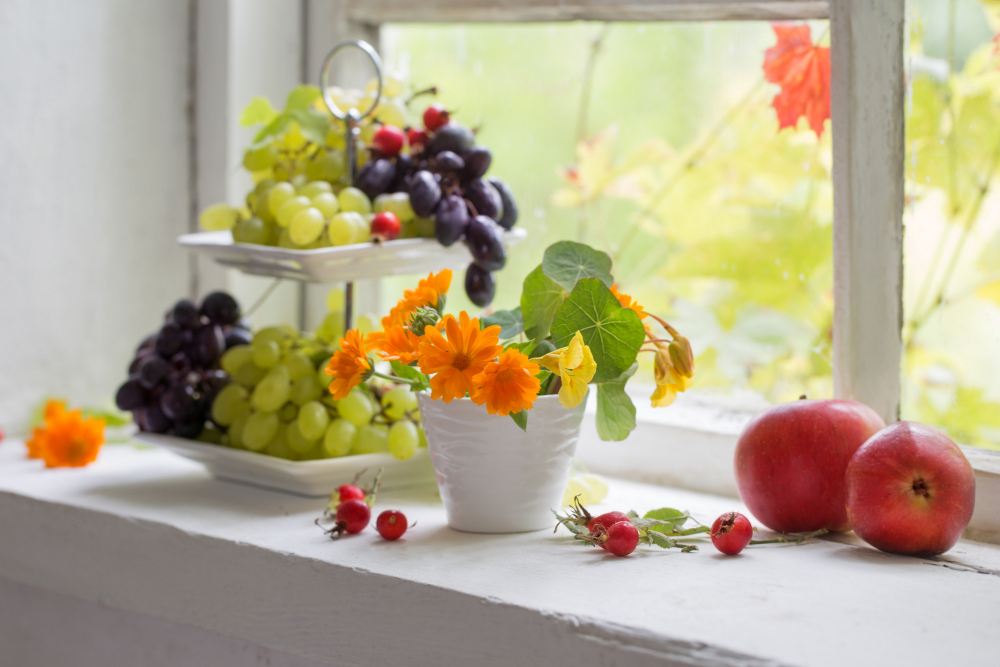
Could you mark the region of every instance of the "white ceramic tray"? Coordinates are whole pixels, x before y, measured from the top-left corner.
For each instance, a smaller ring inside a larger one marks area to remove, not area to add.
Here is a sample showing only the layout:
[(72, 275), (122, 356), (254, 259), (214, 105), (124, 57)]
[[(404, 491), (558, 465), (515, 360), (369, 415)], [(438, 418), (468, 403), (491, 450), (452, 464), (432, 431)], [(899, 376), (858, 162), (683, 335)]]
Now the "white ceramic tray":
[[(388, 276), (424, 273), (445, 268), (463, 269), (471, 262), (471, 256), (464, 243), (456, 243), (446, 249), (434, 239), (400, 239), (379, 244), (371, 242), (311, 250), (298, 250), (233, 242), (230, 231), (184, 234), (177, 241), (185, 248), (208, 255), (221, 264), (252, 274), (285, 278), (310, 282), (340, 282)], [(525, 239), (528, 233), (519, 227), (504, 233), (505, 244), (509, 247)]]
[(328, 459), (296, 462), (243, 450), (165, 435), (143, 432), (137, 432), (133, 438), (143, 443), (165, 448), (179, 455), (203, 464), (214, 477), (312, 497), (328, 496), (339, 485), (351, 483), (358, 472), (367, 469), (365, 478), (372, 478), (380, 468), (384, 468), (381, 489), (394, 489), (433, 484), (436, 479), (428, 451), (422, 448), (410, 459), (402, 461), (387, 453), (359, 455)]

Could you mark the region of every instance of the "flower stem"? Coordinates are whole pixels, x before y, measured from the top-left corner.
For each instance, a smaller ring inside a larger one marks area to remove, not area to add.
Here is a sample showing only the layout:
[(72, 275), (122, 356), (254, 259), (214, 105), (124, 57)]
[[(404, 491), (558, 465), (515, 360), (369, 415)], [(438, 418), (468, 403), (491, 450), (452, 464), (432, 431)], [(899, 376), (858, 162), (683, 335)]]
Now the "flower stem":
[(391, 376), (375, 371), (372, 376), (391, 381), (396, 383), (400, 383), (412, 385), (419, 383), (417, 380), (409, 379), (396, 376)]

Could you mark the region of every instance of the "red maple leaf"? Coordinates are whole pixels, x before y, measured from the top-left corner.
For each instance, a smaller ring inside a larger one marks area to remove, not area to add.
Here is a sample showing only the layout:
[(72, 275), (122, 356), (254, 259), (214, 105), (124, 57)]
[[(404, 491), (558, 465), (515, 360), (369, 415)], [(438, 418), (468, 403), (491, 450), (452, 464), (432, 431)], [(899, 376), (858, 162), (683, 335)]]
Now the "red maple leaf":
[(773, 28), (778, 39), (777, 44), (766, 51), (763, 68), (766, 80), (779, 85), (782, 89), (772, 100), (779, 122), (779, 129), (796, 126), (800, 117), (805, 116), (811, 128), (819, 138), (823, 133), (825, 120), (830, 118), (830, 48), (813, 45), (809, 25), (790, 26), (773, 24)]

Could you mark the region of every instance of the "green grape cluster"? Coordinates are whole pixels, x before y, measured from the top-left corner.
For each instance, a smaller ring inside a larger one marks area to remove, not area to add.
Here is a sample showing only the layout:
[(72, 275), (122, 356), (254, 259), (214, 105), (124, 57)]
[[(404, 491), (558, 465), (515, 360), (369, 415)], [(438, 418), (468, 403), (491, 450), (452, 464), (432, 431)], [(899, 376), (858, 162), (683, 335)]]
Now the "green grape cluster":
[(400, 459), (408, 459), (422, 446), (426, 446), (415, 396), (404, 385), (385, 390), (364, 385), (356, 387), (343, 400), (335, 401), (329, 391), (330, 377), (324, 372), (333, 350), (323, 343), (301, 335), (290, 326), (263, 328), (254, 335), (250, 344), (231, 347), (221, 358), (221, 368), (235, 380), (216, 395), (211, 407), (211, 420), (223, 430), (221, 444), (295, 461), (322, 459), (357, 454), (388, 452)]

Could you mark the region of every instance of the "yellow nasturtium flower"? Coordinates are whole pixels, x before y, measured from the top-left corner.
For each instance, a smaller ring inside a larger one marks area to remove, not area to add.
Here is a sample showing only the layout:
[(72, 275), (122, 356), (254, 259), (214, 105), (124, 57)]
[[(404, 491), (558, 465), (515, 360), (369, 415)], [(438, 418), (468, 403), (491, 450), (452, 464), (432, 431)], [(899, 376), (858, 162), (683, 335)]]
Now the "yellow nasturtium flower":
[(691, 386), (694, 369), (693, 364), (693, 355), (689, 343), (686, 338), (678, 335), (667, 345), (657, 343), (654, 364), (654, 377), (656, 384), (656, 388), (651, 398), (651, 407), (666, 407), (673, 403), (676, 398), (677, 393), (682, 392)]
[(582, 334), (578, 331), (571, 340), (568, 346), (552, 352), (540, 358), (530, 360), (539, 364), (560, 377), (562, 381), (562, 386), (559, 392), (560, 403), (565, 407), (570, 408), (578, 406), (583, 400), (587, 393), (589, 383), (596, 373), (597, 366), (589, 346), (584, 344)]

